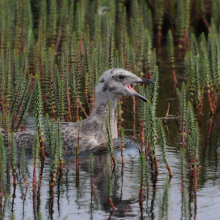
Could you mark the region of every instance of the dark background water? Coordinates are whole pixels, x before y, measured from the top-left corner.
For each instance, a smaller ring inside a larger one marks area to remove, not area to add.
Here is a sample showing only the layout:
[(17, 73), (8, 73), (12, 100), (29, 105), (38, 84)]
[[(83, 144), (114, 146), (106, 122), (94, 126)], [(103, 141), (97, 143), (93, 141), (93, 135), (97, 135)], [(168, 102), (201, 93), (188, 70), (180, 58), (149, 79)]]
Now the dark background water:
[[(89, 155), (84, 155), (80, 159), (79, 175), (76, 175), (75, 158), (73, 157), (65, 158), (66, 163), (63, 171), (63, 175), (57, 179), (54, 194), (54, 200), (52, 201), (49, 190), (50, 170), (50, 158), (46, 158), (41, 188), (40, 195), (36, 200), (36, 212), (42, 213), (42, 219), (89, 219), (108, 219), (111, 215), (111, 219), (208, 219), (219, 219), (220, 191), (220, 175), (218, 170), (219, 164), (218, 115), (215, 116), (211, 135), (207, 137), (208, 133), (209, 119), (209, 111), (206, 101), (204, 104), (204, 114), (200, 123), (201, 131), (201, 145), (199, 151), (199, 159), (200, 163), (198, 175), (198, 181), (197, 192), (194, 194), (189, 169), (188, 162), (186, 153), (183, 161), (184, 173), (184, 193), (182, 193), (181, 186), (181, 138), (174, 116), (177, 110), (178, 105), (173, 84), (171, 69), (166, 59), (166, 51), (162, 49), (162, 53), (158, 60), (160, 83), (157, 108), (157, 117), (164, 117), (166, 114), (168, 103), (171, 104), (168, 118), (165, 121), (168, 128), (167, 137), (167, 145), (166, 150), (173, 177), (169, 183), (168, 178), (169, 176), (160, 151), (159, 145), (157, 150), (159, 170), (158, 177), (154, 173), (149, 161), (147, 164), (147, 176), (145, 182), (143, 209), (140, 208), (139, 198), (140, 184), (140, 154), (135, 146), (138, 145), (138, 137), (132, 138), (135, 142), (127, 141), (127, 145), (131, 145), (124, 151), (125, 159), (125, 163), (122, 176), (122, 168), (120, 155), (120, 151), (115, 153), (118, 163), (112, 179), (112, 199), (116, 209), (112, 214), (108, 201), (107, 186), (107, 163), (109, 160), (107, 152), (94, 154), (94, 190), (91, 194), (91, 181), (89, 169)], [(25, 201), (24, 199), (25, 189), (21, 175), (18, 174), (18, 182), (13, 205), (13, 184), (11, 184), (10, 194), (7, 202), (5, 202), (5, 218), (9, 218), (13, 211), (15, 219), (34, 219), (32, 184), (33, 170), (33, 160), (31, 156), (27, 156), (27, 175), (29, 186)], [(123, 124), (127, 136), (131, 138), (133, 135), (133, 115), (132, 106), (128, 110), (124, 109), (124, 120)], [(185, 78), (184, 73), (184, 61), (180, 55), (180, 60), (176, 60), (176, 71), (178, 82), (177, 87), (180, 87)], [(32, 128), (33, 124), (31, 117), (26, 128)], [(40, 169), (38, 166), (37, 175), (39, 175)], [(168, 195), (168, 199), (164, 201), (165, 196)], [(128, 103), (132, 103), (130, 97)]]

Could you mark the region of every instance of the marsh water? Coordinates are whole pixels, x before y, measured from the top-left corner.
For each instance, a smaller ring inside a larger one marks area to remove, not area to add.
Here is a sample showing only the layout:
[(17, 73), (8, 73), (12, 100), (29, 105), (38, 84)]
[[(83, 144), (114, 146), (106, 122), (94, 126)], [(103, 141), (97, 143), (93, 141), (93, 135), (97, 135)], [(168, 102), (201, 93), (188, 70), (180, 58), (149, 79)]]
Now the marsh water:
[[(75, 161), (75, 156), (66, 158), (62, 175), (59, 175), (54, 189), (54, 195), (52, 199), (49, 186), (50, 176), (50, 158), (46, 157), (40, 189), (38, 188), (35, 205), (33, 201), (32, 181), (33, 175), (33, 161), (32, 156), (27, 155), (26, 161), (27, 165), (27, 178), (29, 186), (27, 193), (21, 175), (18, 171), (18, 182), (14, 196), (14, 188), (11, 179), (10, 192), (9, 197), (3, 201), (2, 212), (2, 219), (10, 218), (12, 211), (16, 219), (37, 219), (37, 213), (41, 213), (43, 219), (142, 219), (210, 219), (219, 219), (219, 209), (220, 201), (219, 140), (218, 115), (214, 115), (210, 133), (209, 114), (209, 109), (204, 108), (204, 114), (200, 123), (201, 133), (201, 143), (199, 151), (199, 164), (197, 192), (194, 192), (193, 186), (188, 164), (187, 157), (181, 157), (181, 137), (179, 133), (177, 124), (174, 116), (177, 110), (178, 102), (173, 85), (171, 69), (166, 59), (166, 54), (164, 50), (158, 60), (160, 84), (157, 107), (157, 117), (165, 117), (167, 109), (168, 103), (170, 103), (170, 109), (168, 117), (165, 121), (167, 129), (167, 143), (166, 150), (173, 177), (169, 180), (169, 175), (158, 145), (157, 155), (159, 171), (156, 175), (149, 160), (147, 163), (146, 178), (144, 181), (144, 197), (141, 202), (139, 197), (141, 177), (140, 172), (140, 157), (138, 149), (139, 143), (137, 124), (134, 129), (133, 123), (132, 100), (128, 99), (131, 104), (128, 108), (124, 109), (123, 122), (127, 139), (126, 143), (127, 147), (124, 153), (125, 163), (123, 167), (121, 163), (120, 150), (116, 151), (115, 155), (117, 159), (117, 167), (113, 173), (112, 180), (112, 200), (115, 206), (115, 210), (112, 210), (109, 204), (107, 188), (108, 187), (107, 172), (108, 152), (94, 153), (93, 161), (94, 165), (93, 173), (94, 189), (91, 186), (90, 163), (89, 153), (80, 157), (80, 163), (79, 170), (76, 170)], [(176, 71), (178, 82), (177, 87), (180, 87), (185, 78), (183, 64), (183, 58), (176, 62)], [(37, 171), (38, 176), (41, 171), (40, 162)], [(32, 127), (32, 121), (30, 120), (27, 129)]]

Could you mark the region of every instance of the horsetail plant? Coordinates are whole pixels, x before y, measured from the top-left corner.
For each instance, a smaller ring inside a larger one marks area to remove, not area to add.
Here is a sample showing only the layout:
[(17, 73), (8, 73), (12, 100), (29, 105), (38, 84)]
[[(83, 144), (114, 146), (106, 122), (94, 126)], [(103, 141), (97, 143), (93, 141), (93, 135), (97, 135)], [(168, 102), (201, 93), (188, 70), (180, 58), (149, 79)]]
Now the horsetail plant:
[(51, 152), (55, 146), (55, 139), (54, 134), (55, 136), (54, 127), (54, 122), (53, 118), (52, 121), (49, 117), (49, 115), (47, 112), (46, 117), (45, 129), (46, 137), (47, 141), (49, 149), (50, 149)]
[(49, 100), (50, 104), (48, 107), (51, 109), (52, 116), (55, 121), (56, 117), (56, 111), (57, 111), (56, 107), (55, 96), (54, 91), (55, 93), (54, 78), (54, 74), (53, 72), (55, 71), (54, 60), (54, 50), (50, 48), (49, 49), (47, 53), (46, 62), (46, 83), (47, 99)]
[(2, 204), (3, 192), (4, 194), (5, 186), (5, 177), (6, 161), (6, 154), (4, 142), (1, 132), (0, 134), (0, 205)]
[(40, 83), (38, 74), (37, 76), (36, 74), (35, 79), (35, 91), (34, 95), (35, 113), (35, 125), (38, 132), (40, 145), (40, 149), (42, 158), (45, 158), (45, 153), (43, 144), (42, 121), (42, 117), (43, 112), (42, 105), (42, 95)]
[(25, 173), (26, 171), (26, 164), (25, 151), (25, 147), (23, 144), (22, 148), (21, 159), (21, 167), (22, 175), (26, 189), (27, 191), (28, 187), (28, 184)]
[(123, 151), (125, 150), (124, 145), (124, 127), (121, 127), (121, 154), (122, 164), (126, 163), (124, 162)]
[[(155, 85), (153, 86), (149, 85), (147, 94), (148, 94), (147, 110), (146, 119), (146, 127), (147, 144), (149, 141), (149, 144), (151, 155), (154, 161), (155, 170), (157, 173), (158, 169), (158, 168), (156, 156), (156, 144), (157, 140), (156, 123), (155, 114), (156, 116), (156, 107), (158, 91), (159, 80), (159, 76), (158, 67), (155, 66), (153, 70), (152, 80), (153, 79), (155, 83)], [(146, 151), (145, 154), (146, 155), (147, 155)]]
[(36, 170), (38, 162), (39, 156), (39, 151), (40, 147), (38, 146), (40, 146), (39, 139), (39, 135), (37, 134), (35, 134), (34, 141), (33, 149), (32, 152), (34, 160), (33, 176), (33, 194), (36, 194), (37, 181), (36, 174)]
[(174, 83), (177, 83), (176, 75), (175, 73), (174, 58), (174, 50), (173, 39), (171, 30), (168, 31), (167, 43), (168, 57), (170, 65), (171, 63), (173, 77)]
[(190, 102), (188, 102), (187, 122), (187, 134), (188, 148), (190, 164), (190, 169), (191, 171), (193, 165), (193, 169), (192, 173), (195, 178), (196, 173), (197, 173), (198, 155), (198, 149), (200, 140), (200, 136), (199, 131), (198, 122), (196, 122), (196, 120), (193, 108)]
[(108, 163), (107, 168), (107, 177), (108, 175), (107, 184), (108, 200), (110, 205), (113, 210), (115, 209), (115, 207), (112, 201), (112, 178), (113, 178), (112, 174), (111, 167), (110, 163)]
[(166, 136), (164, 128), (160, 119), (158, 119), (157, 130), (158, 138), (158, 142), (161, 148), (162, 156), (163, 154), (163, 159), (166, 165), (167, 169), (169, 173), (169, 176), (172, 177), (173, 175), (173, 174), (170, 169), (170, 166), (169, 166), (167, 157), (166, 152)]
[[(158, 168), (156, 156), (156, 145), (157, 139), (156, 126), (156, 122), (154, 114), (153, 106), (151, 102), (148, 100), (147, 104), (148, 102), (147, 117), (147, 134), (149, 142), (151, 156), (154, 162), (154, 167), (156, 172), (158, 172)], [(145, 154), (146, 156), (146, 151)]]
[(161, 40), (162, 32), (161, 34), (163, 20), (164, 10), (164, 0), (156, 0), (155, 3), (156, 14), (155, 12), (156, 17), (155, 20), (156, 20), (157, 28), (157, 42), (159, 50), (160, 50), (161, 44)]
[(177, 87), (176, 91), (179, 102), (180, 109), (179, 112), (179, 123), (180, 121), (179, 129), (181, 133), (182, 139), (182, 147), (184, 150), (185, 144), (186, 127), (187, 125), (187, 111), (186, 92), (185, 84), (183, 81), (181, 92)]
[(142, 151), (140, 159), (140, 187), (139, 198), (140, 202), (142, 201), (143, 204), (144, 195), (144, 191), (146, 179), (146, 164), (144, 152)]
[(210, 74), (210, 67), (208, 61), (208, 56), (206, 48), (203, 41), (202, 43), (201, 41), (201, 52), (202, 56), (203, 70), (203, 74), (205, 78), (205, 85), (207, 93), (209, 104), (211, 114), (212, 113), (214, 112), (213, 103), (213, 94), (212, 90), (213, 90)]
[(91, 153), (90, 156), (90, 168), (91, 182), (91, 193), (93, 193), (94, 184), (93, 181), (93, 174), (94, 166), (93, 162), (94, 164), (93, 159), (93, 153)]
[[(61, 132), (60, 121), (58, 117), (57, 122), (57, 127), (54, 140), (54, 146), (52, 149), (52, 156), (50, 164), (51, 168), (50, 173), (50, 191), (52, 194), (50, 195), (53, 195), (54, 188), (57, 177), (57, 174), (59, 170), (61, 173), (63, 166), (64, 162), (63, 155), (62, 143), (61, 136)], [(51, 129), (52, 131), (52, 128)]]
[[(147, 107), (147, 104), (141, 100), (139, 100), (138, 103), (138, 117), (140, 129), (140, 133), (141, 147), (141, 151), (143, 151), (144, 144), (145, 138), (145, 130), (144, 132), (145, 127), (145, 123)], [(148, 96), (147, 95), (147, 92), (144, 85), (139, 87), (139, 94), (143, 96), (144, 97)], [(147, 148), (145, 152), (146, 154), (147, 152)], [(148, 141), (147, 139), (146, 143)]]
[(80, 166), (79, 165), (79, 155), (80, 145), (81, 133), (82, 121), (82, 117), (80, 117), (80, 119), (78, 129), (78, 135), (77, 139), (78, 145), (76, 147), (76, 167)]
[(64, 162), (63, 155), (63, 146), (61, 138), (61, 127), (59, 118), (58, 117), (57, 122), (56, 138), (55, 146), (57, 154), (58, 160), (59, 169), (62, 170)]
[(10, 141), (10, 163), (12, 171), (13, 180), (13, 184), (15, 185), (17, 184), (16, 177), (17, 160), (17, 148), (14, 134), (12, 131)]

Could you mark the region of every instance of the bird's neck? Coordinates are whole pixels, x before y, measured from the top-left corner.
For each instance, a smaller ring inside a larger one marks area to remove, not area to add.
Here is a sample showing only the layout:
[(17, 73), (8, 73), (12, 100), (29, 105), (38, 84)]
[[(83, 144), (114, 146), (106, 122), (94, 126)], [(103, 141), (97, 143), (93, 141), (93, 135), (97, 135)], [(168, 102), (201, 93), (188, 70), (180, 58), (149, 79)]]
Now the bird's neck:
[(107, 94), (103, 92), (102, 94), (96, 94), (96, 100), (95, 105), (92, 112), (92, 115), (94, 115), (100, 119), (101, 119), (104, 127), (105, 127), (105, 118), (109, 119), (109, 111), (111, 114), (111, 122), (110, 124), (113, 138), (114, 138), (118, 137), (117, 126), (117, 108), (118, 96), (115, 96), (111, 94)]

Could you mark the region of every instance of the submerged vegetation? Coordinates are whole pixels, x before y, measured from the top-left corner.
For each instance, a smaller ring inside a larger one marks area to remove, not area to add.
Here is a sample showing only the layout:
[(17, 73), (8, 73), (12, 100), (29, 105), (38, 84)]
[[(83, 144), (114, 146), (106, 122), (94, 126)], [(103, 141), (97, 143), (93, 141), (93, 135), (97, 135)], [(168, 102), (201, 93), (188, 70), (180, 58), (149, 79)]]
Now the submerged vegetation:
[[(133, 134), (137, 137), (137, 131), (141, 143), (140, 154), (140, 181), (139, 202), (141, 215), (143, 219), (143, 203), (146, 192), (148, 197), (149, 189), (147, 172), (151, 169), (153, 173), (153, 202), (156, 195), (157, 176), (160, 169), (158, 165), (157, 150), (160, 149), (164, 161), (170, 177), (166, 184), (160, 205), (161, 209), (159, 216), (168, 218), (170, 183), (173, 173), (168, 161), (166, 150), (169, 129), (167, 123), (169, 117), (169, 107), (165, 118), (157, 118), (158, 92), (159, 86), (163, 87), (160, 78), (158, 65), (162, 51), (161, 45), (167, 42), (166, 49), (171, 70), (168, 74), (172, 76), (173, 80), (172, 98), (177, 97), (179, 106), (176, 110), (175, 118), (181, 139), (180, 151), (181, 163), (181, 181), (183, 216), (188, 217), (188, 203), (185, 192), (185, 173), (189, 170), (191, 185), (193, 185), (194, 203), (196, 209), (197, 176), (199, 168), (199, 156), (203, 140), (201, 136), (202, 124), (202, 116), (206, 113), (204, 109), (204, 103), (208, 103), (210, 116), (207, 140), (207, 146), (211, 137), (215, 137), (217, 147), (219, 143), (219, 123), (220, 53), (219, 11), (220, 5), (219, 1), (189, 0), (167, 1), (161, 0), (147, 1), (143, 0), (117, 1), (84, 0), (80, 1), (68, 0), (33, 1), (27, 0), (3, 0), (0, 4), (0, 123), (5, 132), (0, 133), (0, 198), (1, 216), (4, 216), (4, 209), (10, 193), (10, 182), (11, 172), (13, 178), (12, 219), (17, 184), (23, 182), (26, 190), (24, 200), (31, 184), (27, 182), (25, 146), (22, 148), (21, 159), (18, 167), (16, 142), (15, 138), (16, 132), (27, 130), (26, 125), (27, 120), (30, 116), (34, 116), (36, 133), (32, 150), (33, 158), (33, 175), (32, 182), (33, 208), (34, 218), (42, 219), (39, 208), (40, 202), (41, 183), (44, 172), (45, 155), (43, 141), (45, 135), (50, 155), (50, 217), (53, 217), (55, 186), (59, 187), (65, 168), (63, 154), (63, 144), (61, 138), (61, 122), (79, 122), (78, 135), (78, 146), (73, 146), (76, 150), (76, 163), (75, 169), (77, 190), (80, 185), (80, 165), (79, 144), (82, 119), (90, 117), (95, 101), (95, 87), (100, 75), (106, 70), (112, 68), (121, 68), (126, 69), (141, 77), (149, 78), (155, 81), (155, 86), (133, 85), (140, 94), (148, 99), (146, 103), (133, 97)], [(112, 209), (109, 219), (115, 211), (114, 196), (114, 173), (117, 169), (117, 161), (110, 127), (111, 121), (111, 111), (109, 106), (109, 118), (106, 118), (106, 132), (108, 139), (108, 147), (111, 163), (106, 162), (105, 166), (107, 182), (107, 191), (108, 201)], [(124, 156), (126, 131), (122, 120), (124, 113), (130, 104), (127, 98), (120, 97), (118, 104), (118, 133), (120, 137), (121, 167), (121, 198), (122, 192), (125, 161)], [(178, 72), (174, 63), (184, 57), (185, 79), (181, 86), (178, 80)], [(90, 159), (91, 193), (91, 205), (95, 187), (94, 180), (95, 167), (92, 153)], [(175, 54), (178, 49), (179, 57)], [(189, 168), (185, 167), (186, 162)], [(138, 116), (136, 121), (136, 111)]]

